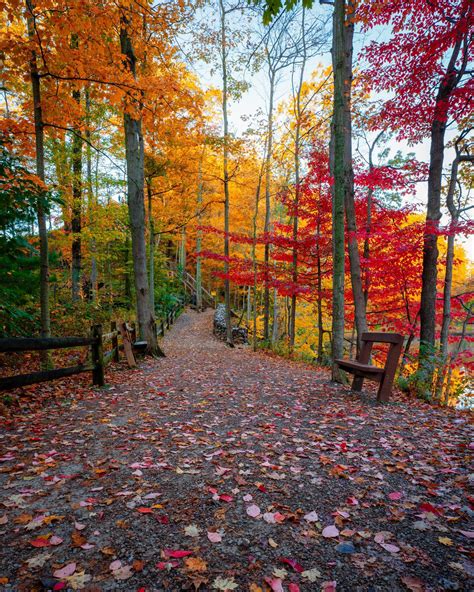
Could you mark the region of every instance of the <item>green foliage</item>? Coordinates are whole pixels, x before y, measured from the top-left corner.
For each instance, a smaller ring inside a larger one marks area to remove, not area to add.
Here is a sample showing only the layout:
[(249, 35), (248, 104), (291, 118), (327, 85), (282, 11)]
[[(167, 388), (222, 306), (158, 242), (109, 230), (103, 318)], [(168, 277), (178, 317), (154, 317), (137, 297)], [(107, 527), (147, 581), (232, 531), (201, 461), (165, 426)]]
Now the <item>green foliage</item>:
[[(300, 0), (249, 0), (249, 3), (253, 3), (255, 5), (263, 5), (264, 9), (263, 16), (263, 23), (266, 25), (270, 24), (272, 21), (283, 9), (287, 11), (291, 10), (298, 4)], [(304, 8), (311, 8), (314, 3), (314, 0), (302, 0), (301, 2)]]
[(0, 335), (26, 335), (34, 333), (37, 328), (37, 305), (39, 286), (39, 261), (36, 248), (29, 241), (37, 207), (40, 202), (46, 210), (52, 196), (46, 191), (35, 176), (29, 173), (23, 165), (3, 144), (0, 137), (0, 266), (2, 270), (0, 277)]

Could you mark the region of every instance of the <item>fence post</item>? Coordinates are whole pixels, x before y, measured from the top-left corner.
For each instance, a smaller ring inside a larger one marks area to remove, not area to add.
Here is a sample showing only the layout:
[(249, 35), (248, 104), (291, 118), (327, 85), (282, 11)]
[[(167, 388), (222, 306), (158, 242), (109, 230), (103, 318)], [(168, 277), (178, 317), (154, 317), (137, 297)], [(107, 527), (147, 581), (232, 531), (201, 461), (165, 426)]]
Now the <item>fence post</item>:
[(92, 369), (93, 379), (93, 384), (100, 387), (105, 385), (104, 369), (103, 350), (102, 327), (99, 323), (98, 325), (93, 325), (92, 332), (93, 343), (91, 347), (93, 370)]
[(117, 329), (117, 325), (116, 321), (112, 321), (110, 326), (112, 332), (116, 332), (116, 335), (112, 337), (112, 347), (114, 350), (113, 358), (114, 362), (119, 362), (119, 347)]

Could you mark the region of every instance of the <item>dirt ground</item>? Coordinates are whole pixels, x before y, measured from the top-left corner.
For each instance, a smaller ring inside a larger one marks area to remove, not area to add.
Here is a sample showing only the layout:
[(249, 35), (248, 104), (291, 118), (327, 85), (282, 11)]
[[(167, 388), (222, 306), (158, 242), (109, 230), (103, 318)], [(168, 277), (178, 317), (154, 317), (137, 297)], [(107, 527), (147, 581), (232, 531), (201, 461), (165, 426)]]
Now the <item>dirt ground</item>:
[(250, 591), (408, 591), (472, 590), (474, 567), (472, 562), (473, 510), (472, 425), (470, 413), (436, 408), (396, 393), (391, 404), (377, 407), (371, 387), (360, 396), (329, 382), (328, 374), (314, 367), (242, 348), (229, 349), (211, 335), (212, 313), (184, 313), (162, 343), (168, 357), (142, 361), (138, 370), (119, 369), (107, 372), (109, 386), (99, 390), (71, 380), (65, 395), (7, 420), (0, 434), (0, 590), (20, 592), (46, 590), (126, 591), (237, 590)]

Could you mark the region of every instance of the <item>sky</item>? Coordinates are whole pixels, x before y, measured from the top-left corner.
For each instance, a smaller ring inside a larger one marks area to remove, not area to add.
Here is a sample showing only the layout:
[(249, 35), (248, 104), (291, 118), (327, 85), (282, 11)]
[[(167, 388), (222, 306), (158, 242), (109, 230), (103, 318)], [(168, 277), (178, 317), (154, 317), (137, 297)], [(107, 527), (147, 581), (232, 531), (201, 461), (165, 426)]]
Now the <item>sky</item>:
[[(231, 131), (238, 136), (243, 135), (260, 109), (265, 114), (268, 97), (268, 89), (267, 78), (264, 70), (254, 73), (249, 69), (241, 73), (241, 77), (249, 84), (249, 89), (238, 100), (230, 100), (229, 122)], [(400, 142), (392, 139), (390, 143), (391, 152), (392, 156), (399, 150), (403, 153), (412, 152), (419, 161), (429, 162), (429, 139), (410, 147), (406, 142)], [(371, 40), (383, 40), (390, 32), (386, 29), (379, 29), (369, 35), (356, 30), (354, 40), (354, 68), (359, 62), (358, 56), (360, 49)], [(211, 67), (200, 62), (194, 62), (198, 76), (203, 87), (221, 87), (219, 75), (211, 72)], [(312, 72), (320, 66), (326, 67), (331, 65), (330, 46), (329, 41), (327, 51), (310, 59), (305, 72), (305, 80), (309, 79)], [(289, 68), (277, 87), (276, 103), (289, 97), (291, 93), (291, 82)], [(420, 205), (420, 211), (425, 211), (427, 196), (427, 183), (418, 183), (415, 196), (410, 199)], [(474, 265), (474, 235), (467, 239), (459, 239), (466, 250), (468, 256)], [(454, 149), (445, 149), (445, 171), (448, 172), (454, 155)], [(314, 9), (320, 14), (322, 9), (328, 11), (330, 7), (318, 7)], [(446, 143), (454, 134), (449, 131), (446, 136)], [(443, 215), (442, 223), (447, 223), (447, 216)]]

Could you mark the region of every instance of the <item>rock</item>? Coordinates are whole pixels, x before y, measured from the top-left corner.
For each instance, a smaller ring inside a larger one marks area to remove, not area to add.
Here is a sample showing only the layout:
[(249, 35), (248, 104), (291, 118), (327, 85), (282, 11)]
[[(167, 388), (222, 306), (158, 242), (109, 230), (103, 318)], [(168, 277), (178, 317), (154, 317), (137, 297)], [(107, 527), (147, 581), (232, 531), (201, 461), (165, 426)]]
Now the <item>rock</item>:
[(345, 542), (338, 544), (336, 547), (336, 551), (343, 554), (351, 554), (355, 552), (355, 548), (352, 542)]
[(441, 585), (443, 590), (450, 591), (457, 591), (461, 589), (459, 584), (457, 581), (453, 581), (446, 578), (441, 578), (439, 581), (440, 585)]
[[(219, 339), (224, 340), (226, 339), (225, 304), (218, 304), (214, 316), (214, 333)], [(233, 326), (232, 329), (233, 341), (237, 344), (244, 344), (248, 343), (248, 329), (245, 327), (239, 327)]]

